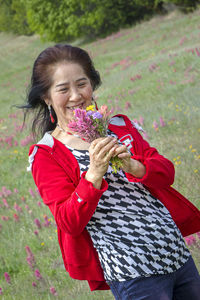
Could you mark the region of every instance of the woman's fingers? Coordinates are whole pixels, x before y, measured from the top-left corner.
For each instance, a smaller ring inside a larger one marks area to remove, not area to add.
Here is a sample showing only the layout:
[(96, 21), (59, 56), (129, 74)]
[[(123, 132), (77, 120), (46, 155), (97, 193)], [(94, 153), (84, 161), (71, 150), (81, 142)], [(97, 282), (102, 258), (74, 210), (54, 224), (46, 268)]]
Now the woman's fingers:
[(110, 151), (113, 146), (117, 143), (117, 140), (113, 138), (109, 137), (105, 137), (107, 138), (100, 138), (95, 140), (91, 143), (91, 147), (92, 153), (96, 153), (94, 154), (102, 156), (106, 155), (106, 153)]

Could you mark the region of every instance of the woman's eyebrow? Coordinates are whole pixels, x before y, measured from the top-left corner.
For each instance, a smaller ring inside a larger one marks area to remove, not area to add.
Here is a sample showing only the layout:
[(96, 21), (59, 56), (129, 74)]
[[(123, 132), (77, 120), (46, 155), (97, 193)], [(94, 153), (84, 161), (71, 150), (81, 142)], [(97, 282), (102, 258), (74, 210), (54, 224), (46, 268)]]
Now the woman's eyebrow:
[[(64, 83), (57, 84), (56, 87), (58, 87), (69, 84), (69, 82), (62, 82)], [(75, 81), (78, 82), (83, 80), (87, 80), (87, 78), (83, 77)]]

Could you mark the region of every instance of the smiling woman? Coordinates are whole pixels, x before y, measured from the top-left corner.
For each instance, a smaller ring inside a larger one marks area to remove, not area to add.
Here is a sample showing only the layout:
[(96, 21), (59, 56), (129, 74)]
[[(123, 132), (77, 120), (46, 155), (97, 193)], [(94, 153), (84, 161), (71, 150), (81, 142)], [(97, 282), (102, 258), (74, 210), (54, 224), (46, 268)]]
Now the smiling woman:
[(92, 102), (92, 93), (101, 83), (100, 75), (97, 70), (95, 70), (93, 63), (87, 52), (80, 48), (67, 45), (58, 44), (53, 47), (50, 47), (41, 52), (34, 64), (31, 81), (31, 86), (29, 91), (27, 104), (20, 107), (25, 109), (25, 120), (27, 114), (31, 111), (35, 112), (35, 116), (32, 125), (32, 130), (35, 135), (40, 134), (42, 135), (46, 132), (55, 129), (59, 118), (60, 125), (66, 126), (66, 121), (64, 116), (68, 113), (72, 115), (73, 106), (81, 105), (84, 107)]
[[(99, 74), (95, 69), (87, 52), (82, 49), (68, 45), (56, 45), (45, 50), (40, 54), (34, 63), (30, 90), (28, 96), (28, 103), (24, 108), (36, 111), (32, 128), (39, 130), (45, 136), (36, 144), (31, 146), (29, 156), (30, 167), (33, 177), (43, 201), (48, 206), (54, 217), (57, 225), (58, 238), (65, 266), (71, 277), (80, 280), (87, 280), (92, 290), (102, 290), (110, 288), (116, 299), (138, 299), (159, 300), (186, 299), (195, 300), (199, 299), (200, 287), (200, 278), (190, 253), (185, 244), (183, 237), (200, 230), (200, 212), (185, 198), (171, 187), (174, 179), (174, 166), (168, 159), (161, 155), (142, 138), (135, 123), (130, 121), (126, 115), (118, 115), (111, 117), (105, 130), (106, 137), (99, 137), (90, 142), (72, 132), (69, 122), (75, 122), (73, 118), (79, 111), (81, 116), (86, 116), (93, 100), (93, 92), (101, 82)], [(121, 160), (120, 169), (114, 174), (109, 161), (116, 157)], [(82, 120), (76, 124), (80, 129), (84, 128)], [(91, 122), (87, 132), (91, 133), (93, 124)], [(101, 112), (95, 112), (95, 116)]]

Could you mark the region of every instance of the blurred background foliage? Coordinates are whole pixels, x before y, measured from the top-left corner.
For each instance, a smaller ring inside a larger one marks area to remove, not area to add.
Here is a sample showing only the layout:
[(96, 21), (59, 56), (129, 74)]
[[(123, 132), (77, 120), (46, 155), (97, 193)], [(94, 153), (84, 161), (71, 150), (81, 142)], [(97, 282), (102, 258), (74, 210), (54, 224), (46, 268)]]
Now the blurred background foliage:
[(61, 42), (66, 40), (71, 41), (80, 38), (87, 40), (91, 40), (100, 37), (104, 37), (123, 28), (128, 27), (142, 20), (149, 18), (153, 15), (166, 13), (170, 9), (174, 7), (179, 8), (186, 13), (195, 10), (200, 2), (200, 0), (138, 0), (0, 0), (0, 31), (7, 32), (11, 32), (18, 35), (26, 35), (39, 34), (42, 40), (48, 41)]

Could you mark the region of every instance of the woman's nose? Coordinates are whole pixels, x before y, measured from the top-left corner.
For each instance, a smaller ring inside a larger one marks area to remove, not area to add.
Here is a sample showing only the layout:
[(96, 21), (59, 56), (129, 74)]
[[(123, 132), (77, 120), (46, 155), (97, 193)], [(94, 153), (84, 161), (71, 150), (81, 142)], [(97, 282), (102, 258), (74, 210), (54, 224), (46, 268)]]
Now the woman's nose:
[(72, 101), (77, 100), (81, 98), (81, 96), (79, 92), (76, 88), (72, 88), (71, 91), (70, 96), (70, 100), (74, 100)]

